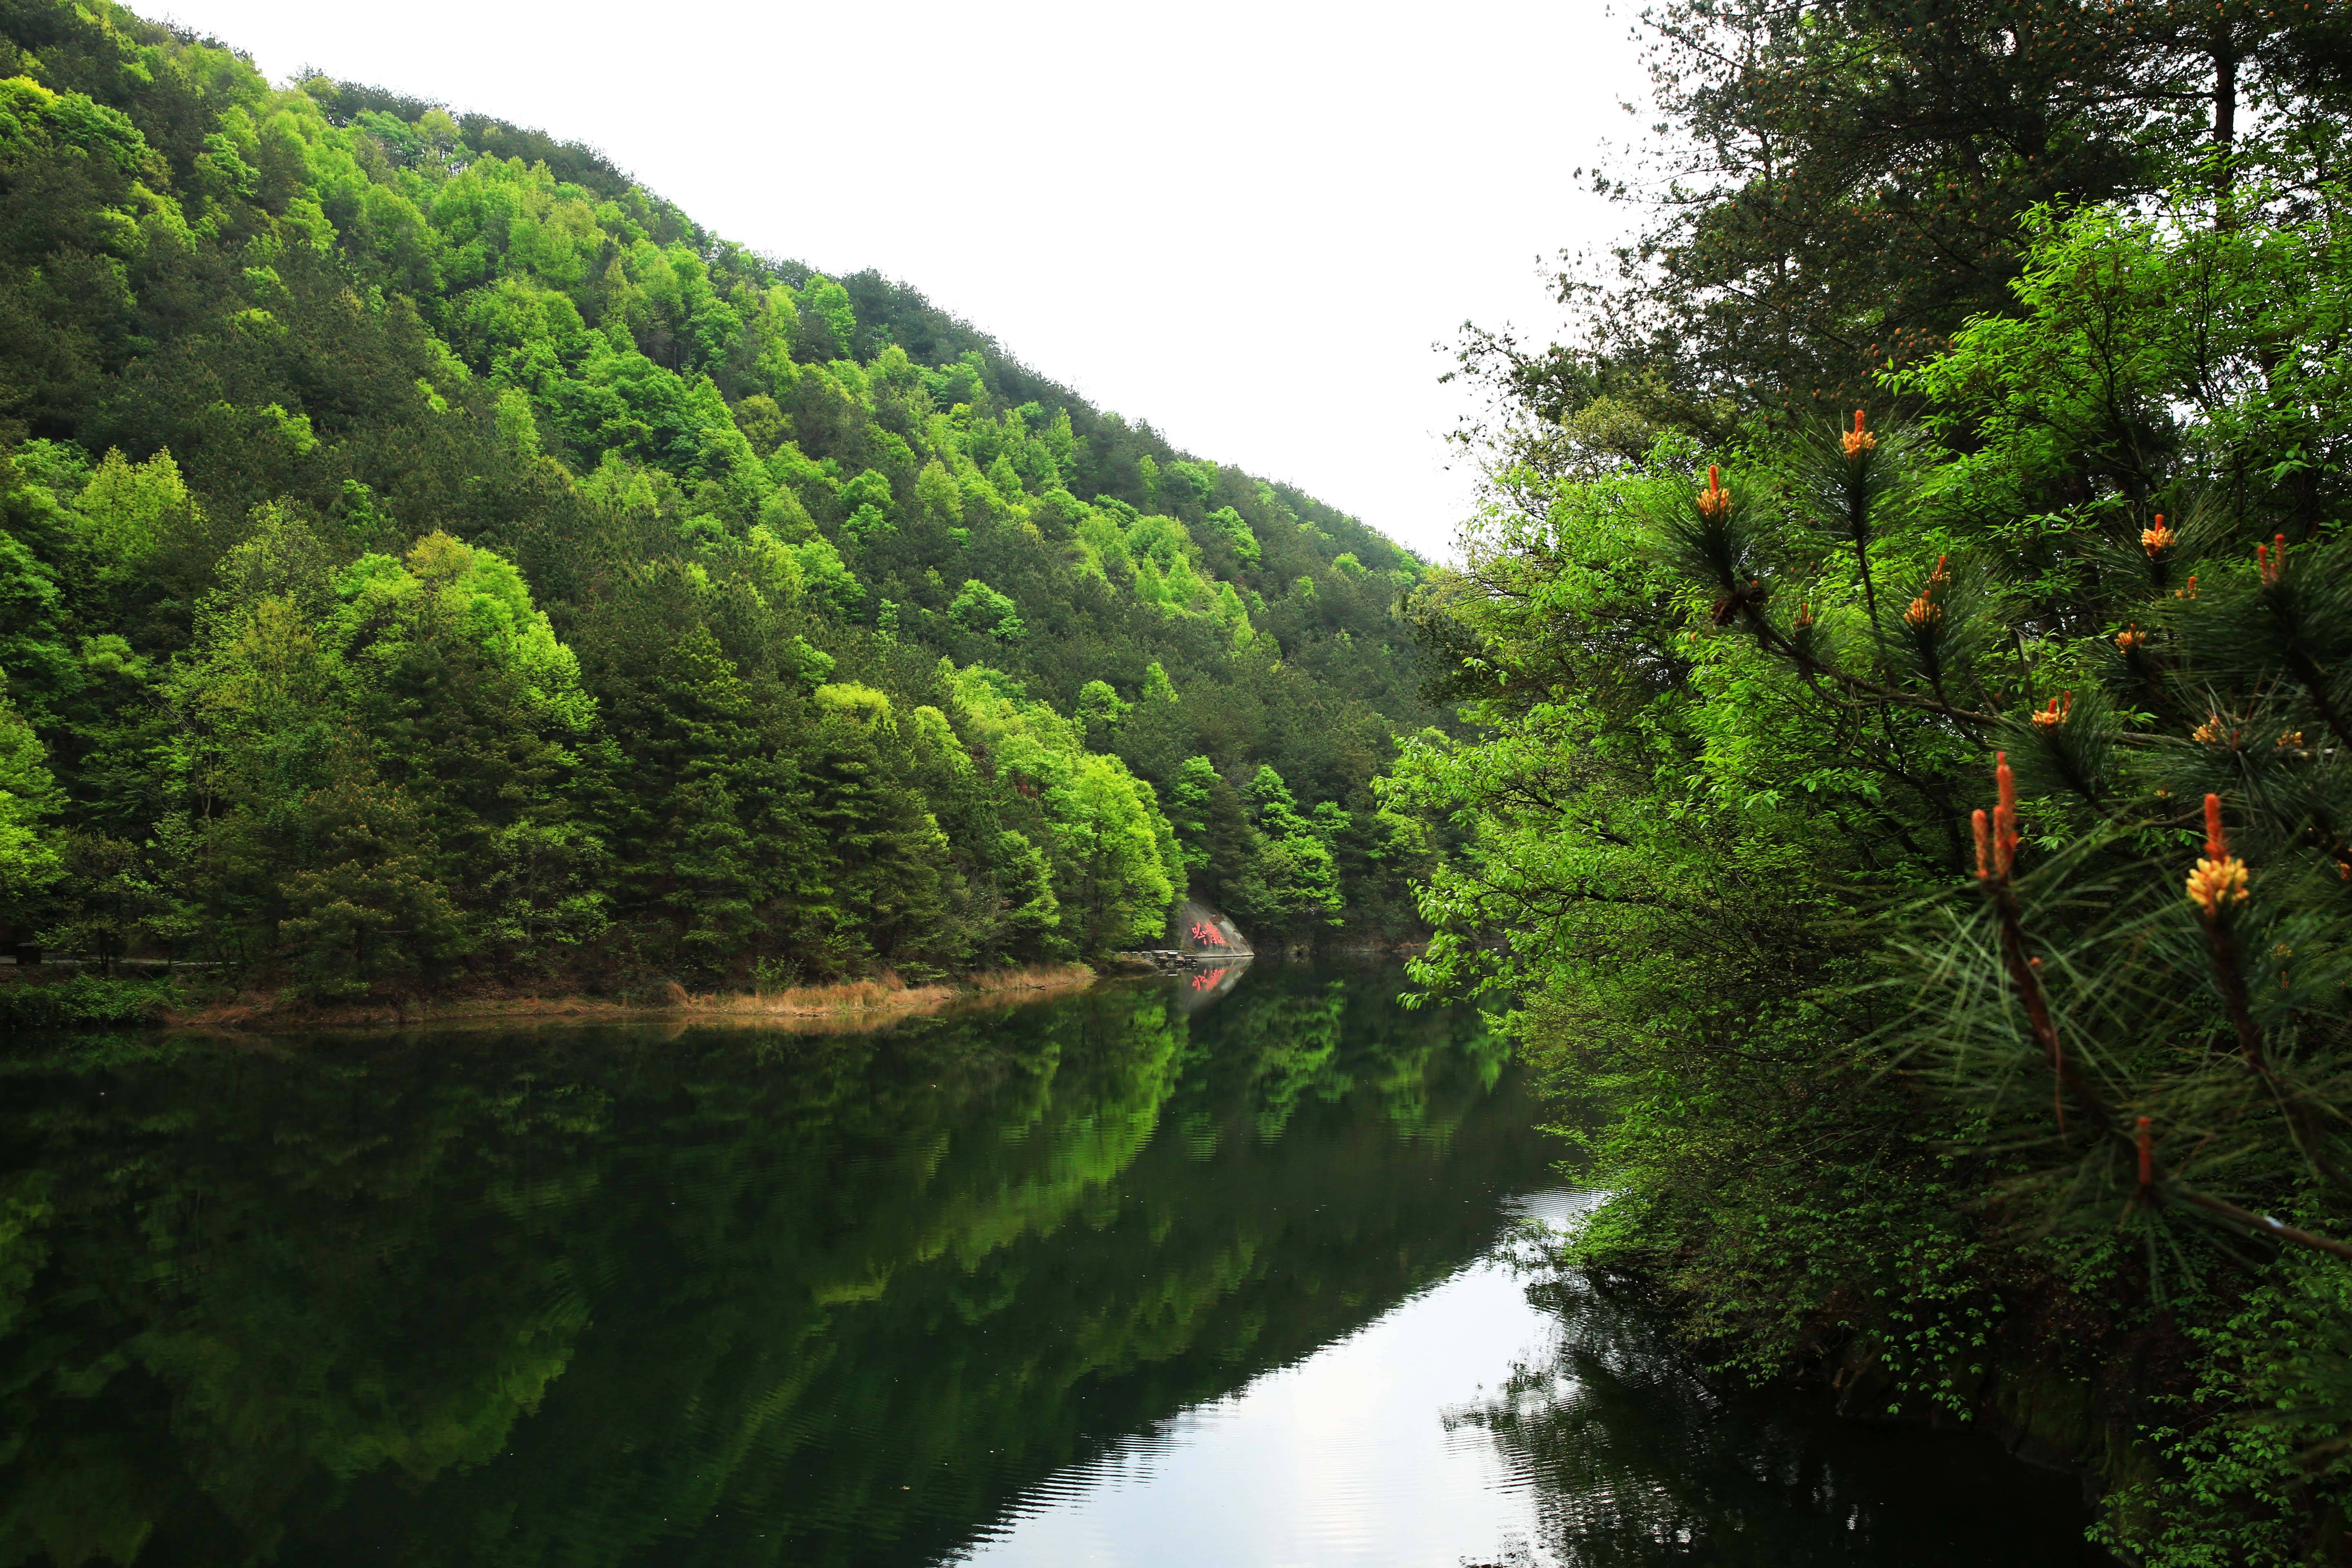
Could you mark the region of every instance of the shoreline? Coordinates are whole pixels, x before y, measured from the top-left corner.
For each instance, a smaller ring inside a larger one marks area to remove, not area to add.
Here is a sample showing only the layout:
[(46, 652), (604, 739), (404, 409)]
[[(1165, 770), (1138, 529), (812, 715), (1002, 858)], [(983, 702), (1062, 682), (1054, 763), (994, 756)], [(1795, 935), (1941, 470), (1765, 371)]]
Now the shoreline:
[[(449, 1025), (732, 1024), (799, 1033), (847, 1033), (882, 1028), (901, 1020), (961, 1009), (1042, 999), (1100, 984), (1181, 973), (1152, 960), (1173, 955), (1121, 952), (1097, 966), (1076, 963), (973, 972), (951, 981), (908, 984), (894, 973), (834, 984), (763, 991), (693, 993), (674, 981), (614, 995), (486, 985), (438, 994), (412, 993), (341, 1002), (320, 1002), (255, 989), (202, 1003), (175, 992), (172, 974), (142, 974), (135, 961), (110, 977), (79, 963), (57, 965), (68, 973), (35, 981), (16, 966), (0, 967), (0, 1036), (122, 1030), (254, 1035), (314, 1029), (409, 1028)], [(1417, 942), (1345, 943), (1307, 952), (1278, 947), (1232, 956), (1231, 963), (1320, 957), (1348, 963), (1408, 958), (1423, 945)]]
[(382, 1028), (447, 1024), (661, 1022), (679, 1024), (729, 1024), (807, 1033), (853, 1032), (964, 1007), (1034, 1000), (1089, 988), (1103, 978), (1088, 965), (1076, 963), (972, 973), (955, 984), (906, 984), (894, 974), (827, 985), (793, 987), (770, 992), (691, 992), (671, 981), (656, 1000), (523, 993), (320, 1005), (264, 999), (220, 1003), (189, 1012), (164, 1012), (150, 1026), (168, 1030), (267, 1033), (290, 1029)]

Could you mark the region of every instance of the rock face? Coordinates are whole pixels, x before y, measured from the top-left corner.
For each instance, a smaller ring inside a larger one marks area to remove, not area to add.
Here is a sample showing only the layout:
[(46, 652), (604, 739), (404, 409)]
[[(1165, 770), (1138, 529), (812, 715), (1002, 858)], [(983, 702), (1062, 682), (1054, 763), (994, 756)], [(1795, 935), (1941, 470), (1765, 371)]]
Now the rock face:
[(1214, 975), (1209, 983), (1220, 995), (1237, 976), (1254, 956), (1254, 949), (1239, 929), (1213, 907), (1198, 900), (1181, 900), (1171, 913), (1165, 948), (1123, 952), (1113, 956), (1122, 966), (1139, 972), (1146, 970), (1192, 975), (1195, 990), (1203, 989), (1202, 975)]
[(1213, 907), (1196, 899), (1180, 900), (1170, 915), (1169, 945), (1176, 951), (1205, 958), (1241, 958), (1252, 956), (1254, 950), (1237, 926)]

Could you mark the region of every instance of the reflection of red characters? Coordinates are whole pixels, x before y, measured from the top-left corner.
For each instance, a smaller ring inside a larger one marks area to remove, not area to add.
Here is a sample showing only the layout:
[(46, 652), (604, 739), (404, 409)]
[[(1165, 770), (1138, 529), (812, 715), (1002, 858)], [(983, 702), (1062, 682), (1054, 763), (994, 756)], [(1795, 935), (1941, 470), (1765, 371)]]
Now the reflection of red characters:
[(1213, 989), (1222, 979), (1227, 972), (1223, 967), (1213, 971), (1193, 974), (1191, 979), (1192, 987), (1197, 991)]
[(1196, 921), (1191, 929), (1190, 934), (1197, 942), (1222, 947), (1227, 945), (1225, 939), (1214, 925), (1206, 921)]

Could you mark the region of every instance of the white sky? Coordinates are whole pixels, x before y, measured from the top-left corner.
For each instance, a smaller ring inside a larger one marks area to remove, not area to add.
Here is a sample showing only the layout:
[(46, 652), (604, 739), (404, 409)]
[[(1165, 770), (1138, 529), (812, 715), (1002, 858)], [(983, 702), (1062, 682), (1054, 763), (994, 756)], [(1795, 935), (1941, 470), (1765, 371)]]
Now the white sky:
[(1616, 104), (1647, 95), (1629, 31), (1629, 0), (1465, 0), (1442, 7), (1209, 0), (1204, 3), (832, 5), (721, 0), (653, 9), (597, 0), (413, 0), (395, 7), (290, 0), (131, 0), (135, 8), (220, 37), (280, 82), (306, 66), (587, 142), (721, 236), (838, 274), (870, 267), (908, 282), (1039, 370), (1198, 454), (1296, 484), (1426, 553), (1444, 553), (1472, 489), (1440, 438), (1471, 405), (1465, 387), (1436, 383), (1463, 320), (1550, 333), (1559, 324), (1538, 260), (1609, 239), (1631, 216), (1595, 198), (1570, 172), (1639, 132)]

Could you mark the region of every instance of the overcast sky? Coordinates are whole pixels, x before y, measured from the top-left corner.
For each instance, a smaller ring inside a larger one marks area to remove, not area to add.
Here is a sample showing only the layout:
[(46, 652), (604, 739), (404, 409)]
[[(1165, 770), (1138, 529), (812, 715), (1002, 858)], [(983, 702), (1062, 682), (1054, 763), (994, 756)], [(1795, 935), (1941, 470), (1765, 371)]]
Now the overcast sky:
[(752, 247), (842, 274), (870, 267), (910, 283), (1038, 369), (1200, 455), (1292, 482), (1427, 553), (1443, 553), (1470, 492), (1440, 437), (1469, 405), (1464, 388), (1437, 383), (1461, 321), (1557, 328), (1538, 258), (1609, 239), (1628, 216), (1591, 195), (1571, 172), (1637, 130), (1616, 104), (1644, 90), (1624, 0), (1462, 0), (1443, 8), (1250, 3), (822, 5), (714, 0), (694, 5), (526, 0), (414, 0), (392, 8), (299, 0), (131, 0), (134, 7), (220, 37), (280, 82), (308, 67), (586, 141), (711, 229)]

